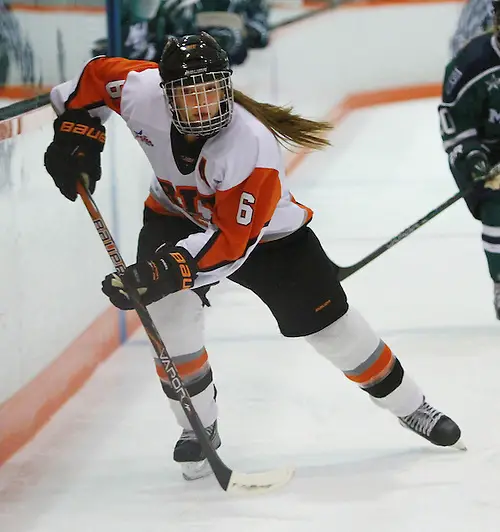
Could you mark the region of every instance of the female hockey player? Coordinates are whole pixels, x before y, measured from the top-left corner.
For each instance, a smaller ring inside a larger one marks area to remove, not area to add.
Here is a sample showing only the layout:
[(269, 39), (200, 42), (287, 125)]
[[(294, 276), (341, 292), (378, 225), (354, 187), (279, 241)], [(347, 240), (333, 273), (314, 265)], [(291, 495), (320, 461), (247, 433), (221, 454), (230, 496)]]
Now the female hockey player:
[[(448, 154), (450, 168), (459, 188), (464, 190), (472, 186), (474, 181), (487, 175), (493, 167), (500, 162), (500, 0), (493, 0), (494, 32), (485, 33), (471, 40), (451, 61), (447, 66), (443, 85), (442, 100), (439, 109), (441, 132), (444, 148)], [(491, 278), (493, 279), (494, 304), (496, 315), (500, 321), (500, 176), (485, 182), (479, 181), (472, 193), (467, 194), (466, 201), (473, 216), (482, 222), (482, 240)]]
[[(107, 107), (120, 114), (140, 143), (155, 172), (144, 214), (144, 224), (139, 237), (137, 263), (129, 266), (124, 275), (127, 282), (139, 290), (186, 385), (201, 420), (215, 447), (220, 445), (213, 378), (203, 339), (203, 307), (209, 287), (226, 277), (253, 292), (269, 307), (285, 337), (302, 337), (380, 405), (395, 415), (403, 425), (436, 445), (451, 446), (459, 442), (460, 430), (456, 423), (426, 402), (421, 390), (405, 372), (398, 359), (355, 310), (348, 307), (345, 293), (337, 279), (337, 266), (330, 261), (309, 225), (313, 211), (295, 201), (289, 190), (279, 144), (320, 148), (329, 143), (320, 136), (330, 128), (326, 123), (307, 120), (284, 108), (259, 103), (233, 89), (227, 54), (210, 35), (203, 33), (169, 40), (158, 63), (99, 57), (88, 63), (77, 81), (63, 83), (52, 90), (51, 100), (59, 115), (54, 124), (55, 135), (45, 154), (45, 166), (62, 193), (73, 202), (77, 198), (76, 183), (82, 173), (88, 175), (91, 192), (100, 176), (100, 153), (106, 140), (102, 123)], [(174, 395), (160, 361), (156, 365), (163, 389), (183, 430), (172, 457), (181, 464), (185, 479), (199, 478), (210, 471), (200, 447)], [(103, 280), (102, 289), (117, 308), (132, 309), (120, 277), (112, 273)]]

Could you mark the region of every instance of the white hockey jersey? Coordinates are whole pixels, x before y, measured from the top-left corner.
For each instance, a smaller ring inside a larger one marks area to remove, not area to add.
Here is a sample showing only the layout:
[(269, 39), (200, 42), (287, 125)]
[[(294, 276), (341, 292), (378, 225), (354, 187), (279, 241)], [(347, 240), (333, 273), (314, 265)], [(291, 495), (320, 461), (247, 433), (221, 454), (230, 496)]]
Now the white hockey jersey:
[(176, 244), (187, 249), (197, 262), (199, 271), (195, 287), (217, 282), (238, 269), (258, 243), (279, 239), (297, 230), (312, 219), (312, 211), (295, 201), (285, 182), (284, 164), (279, 144), (271, 132), (259, 121), (242, 107), (236, 103), (231, 123), (204, 144), (191, 173), (184, 174), (178, 169), (172, 150), (171, 133), (172, 119), (160, 85), (160, 77), (157, 63), (114, 58), (98, 57), (88, 62), (78, 80), (62, 83), (51, 90), (51, 101), (59, 115), (66, 108), (86, 108), (94, 115), (106, 120), (110, 109), (120, 114), (143, 149), (155, 173), (145, 205), (162, 215), (182, 215), (203, 228), (204, 232), (194, 233)]

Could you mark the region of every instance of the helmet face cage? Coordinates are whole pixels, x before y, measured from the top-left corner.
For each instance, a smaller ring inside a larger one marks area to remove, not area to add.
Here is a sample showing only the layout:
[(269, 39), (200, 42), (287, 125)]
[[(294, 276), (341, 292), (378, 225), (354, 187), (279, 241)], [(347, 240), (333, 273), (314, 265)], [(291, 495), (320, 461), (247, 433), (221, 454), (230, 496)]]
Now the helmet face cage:
[(172, 113), (174, 126), (182, 135), (212, 136), (229, 124), (232, 118), (234, 98), (230, 71), (220, 71), (197, 74), (172, 81), (162, 83), (165, 98)]

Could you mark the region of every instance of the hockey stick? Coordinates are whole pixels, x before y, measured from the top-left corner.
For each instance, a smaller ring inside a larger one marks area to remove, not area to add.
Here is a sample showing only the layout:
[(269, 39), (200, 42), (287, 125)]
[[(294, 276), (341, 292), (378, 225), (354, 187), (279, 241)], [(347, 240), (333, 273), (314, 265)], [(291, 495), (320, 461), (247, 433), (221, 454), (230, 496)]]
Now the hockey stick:
[(374, 260), (411, 234), (439, 214), (462, 198), (467, 193), (473, 189), (466, 189), (468, 190), (458, 192), (447, 200), (421, 218), (375, 250), (361, 260), (350, 266), (344, 267), (339, 267), (339, 280), (342, 281), (356, 272)]
[[(231, 492), (253, 492), (257, 493), (264, 492), (283, 486), (292, 478), (295, 471), (291, 468), (277, 469), (259, 473), (242, 473), (234, 471), (225, 465), (212, 445), (200, 420), (193, 406), (192, 402), (172, 359), (168, 353), (148, 310), (142, 303), (136, 289), (125, 286), (127, 292), (152, 345), (168, 376), (172, 387), (199, 441), (207, 459), (222, 489)], [(126, 266), (96, 204), (85, 185), (78, 183), (78, 191), (111, 260), (117, 272), (122, 274), (125, 270)]]
[(466, 189), (458, 192), (414, 223), (402, 231), (397, 235), (365, 257), (361, 260), (350, 266), (343, 267), (339, 267), (339, 272), (338, 277), (341, 282), (374, 260), (387, 251), (442, 212), (474, 190), (474, 186), (478, 183), (487, 180), (496, 175), (500, 172), (500, 164), (493, 167), (487, 175), (477, 180), (473, 185)]

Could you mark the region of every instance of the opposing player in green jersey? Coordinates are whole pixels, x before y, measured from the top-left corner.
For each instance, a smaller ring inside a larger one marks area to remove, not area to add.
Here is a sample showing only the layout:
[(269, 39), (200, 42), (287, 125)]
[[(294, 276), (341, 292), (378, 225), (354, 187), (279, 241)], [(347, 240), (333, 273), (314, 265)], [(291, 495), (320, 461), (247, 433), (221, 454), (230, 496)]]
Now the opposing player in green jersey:
[[(478, 180), (490, 173), (492, 168), (500, 162), (500, 0), (493, 0), (494, 20), (494, 29), (476, 37), (460, 50), (447, 66), (443, 86), (442, 101), (439, 107), (441, 134), (445, 149), (448, 154), (450, 168), (459, 188), (465, 190)], [(500, 174), (485, 181), (477, 181), (472, 192), (466, 195), (466, 202), (473, 216), (482, 223), (482, 241), (494, 289), (494, 304), (497, 317), (500, 321)]]

